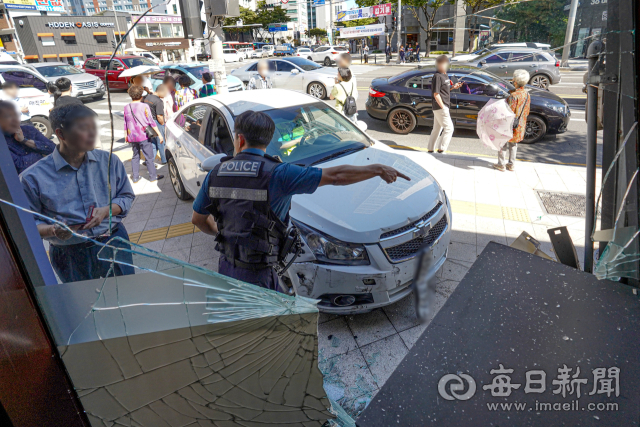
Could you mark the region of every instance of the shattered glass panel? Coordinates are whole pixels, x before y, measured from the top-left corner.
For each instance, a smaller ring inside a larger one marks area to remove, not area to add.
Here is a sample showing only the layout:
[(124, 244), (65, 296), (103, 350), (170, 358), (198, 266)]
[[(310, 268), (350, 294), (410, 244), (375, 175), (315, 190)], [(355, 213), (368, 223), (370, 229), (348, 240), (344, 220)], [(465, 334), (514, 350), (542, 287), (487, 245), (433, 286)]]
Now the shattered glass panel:
[(36, 291), (64, 363), (83, 406), (93, 426), (130, 426), (147, 427), (192, 426), (321, 426), (331, 420), (331, 426), (353, 426), (353, 420), (337, 406), (332, 407), (323, 387), (323, 375), (318, 367), (317, 310), (315, 300), (289, 296), (242, 282), (178, 260), (116, 237), (105, 243), (94, 241), (74, 232), (75, 236), (101, 247), (98, 257), (114, 266), (126, 263), (136, 268), (135, 274), (38, 287)]

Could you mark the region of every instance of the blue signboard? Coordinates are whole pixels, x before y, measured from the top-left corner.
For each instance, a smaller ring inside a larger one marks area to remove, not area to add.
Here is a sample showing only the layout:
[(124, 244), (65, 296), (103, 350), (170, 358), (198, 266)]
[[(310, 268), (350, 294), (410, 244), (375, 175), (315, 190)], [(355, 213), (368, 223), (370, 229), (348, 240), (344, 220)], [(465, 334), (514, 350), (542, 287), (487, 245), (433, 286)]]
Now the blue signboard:
[(313, 0), (313, 4), (316, 6), (325, 5), (325, 0)]
[(269, 24), (268, 28), (268, 32), (279, 32), (288, 31), (288, 27), (286, 23), (282, 23), (284, 24)]

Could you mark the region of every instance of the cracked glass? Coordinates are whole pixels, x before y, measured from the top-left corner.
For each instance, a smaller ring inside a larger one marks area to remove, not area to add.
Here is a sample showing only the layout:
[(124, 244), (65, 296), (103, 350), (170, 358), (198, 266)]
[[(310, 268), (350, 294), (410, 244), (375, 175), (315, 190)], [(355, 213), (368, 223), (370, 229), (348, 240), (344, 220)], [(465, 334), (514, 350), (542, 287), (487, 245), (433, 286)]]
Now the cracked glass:
[[(354, 426), (353, 420), (338, 404), (330, 402), (323, 387), (323, 374), (318, 367), (317, 310), (316, 301), (301, 296), (293, 297), (239, 281), (187, 263), (117, 237), (103, 243), (72, 231), (62, 223), (4, 201), (3, 202), (67, 229), (76, 237), (99, 248), (98, 258), (110, 265), (108, 277), (35, 288), (36, 292), (67, 370), (82, 404), (93, 426), (258, 426), (277, 425), (306, 426)], [(135, 269), (135, 275), (114, 276), (113, 270), (116, 265), (127, 265)]]

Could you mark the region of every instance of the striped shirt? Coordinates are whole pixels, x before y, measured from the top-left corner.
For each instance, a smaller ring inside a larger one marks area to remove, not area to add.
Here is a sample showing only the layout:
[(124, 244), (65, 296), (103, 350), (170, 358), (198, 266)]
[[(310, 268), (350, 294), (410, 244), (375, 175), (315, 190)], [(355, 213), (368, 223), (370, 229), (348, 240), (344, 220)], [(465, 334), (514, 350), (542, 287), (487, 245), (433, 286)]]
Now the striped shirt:
[(212, 95), (216, 95), (216, 93), (215, 86), (211, 83), (206, 83), (200, 88), (198, 97), (201, 98), (207, 97)]

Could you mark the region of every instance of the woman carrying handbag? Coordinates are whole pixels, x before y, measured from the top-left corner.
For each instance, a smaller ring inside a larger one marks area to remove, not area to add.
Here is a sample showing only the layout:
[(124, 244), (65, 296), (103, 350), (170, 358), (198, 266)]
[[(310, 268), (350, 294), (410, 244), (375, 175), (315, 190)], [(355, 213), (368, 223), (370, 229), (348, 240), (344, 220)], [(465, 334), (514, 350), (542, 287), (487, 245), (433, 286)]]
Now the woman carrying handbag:
[(128, 93), (133, 101), (124, 108), (124, 115), (125, 137), (126, 142), (131, 144), (133, 152), (132, 163), (132, 182), (137, 183), (142, 178), (139, 176), (140, 162), (140, 151), (144, 154), (149, 175), (149, 181), (154, 182), (165, 177), (162, 175), (158, 175), (155, 167), (153, 155), (153, 144), (151, 139), (157, 136), (162, 143), (163, 138), (152, 116), (149, 106), (141, 102), (144, 91), (142, 87), (133, 85), (129, 88)]

